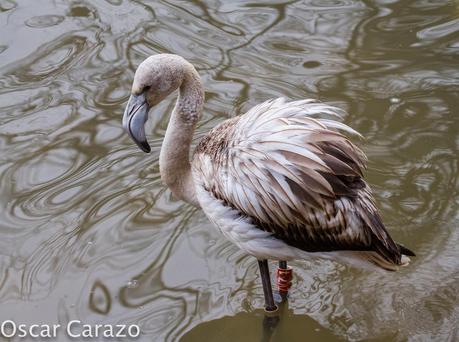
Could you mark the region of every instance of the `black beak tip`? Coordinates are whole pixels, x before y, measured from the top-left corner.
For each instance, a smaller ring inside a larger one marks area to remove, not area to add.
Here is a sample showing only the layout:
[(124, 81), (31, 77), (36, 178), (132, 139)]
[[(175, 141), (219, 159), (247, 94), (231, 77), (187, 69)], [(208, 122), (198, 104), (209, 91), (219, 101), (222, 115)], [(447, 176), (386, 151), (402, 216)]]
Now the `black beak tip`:
[(152, 152), (151, 151), (151, 148), (147, 142), (143, 142), (139, 144), (139, 146), (143, 152), (148, 153)]

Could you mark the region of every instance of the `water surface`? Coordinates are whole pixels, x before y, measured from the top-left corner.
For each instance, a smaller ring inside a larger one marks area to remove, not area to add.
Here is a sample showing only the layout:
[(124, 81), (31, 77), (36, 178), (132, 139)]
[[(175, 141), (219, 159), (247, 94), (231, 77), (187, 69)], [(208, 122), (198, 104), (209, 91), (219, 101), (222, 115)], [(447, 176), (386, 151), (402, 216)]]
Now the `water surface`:
[(92, 324), (140, 324), (143, 341), (255, 341), (269, 338), (263, 330), (263, 294), (256, 261), (223, 239), (200, 211), (174, 199), (159, 179), (158, 154), (174, 99), (169, 98), (151, 113), (148, 128), (152, 154), (142, 154), (121, 129), (121, 119), (136, 66), (149, 55), (163, 52), (178, 53), (191, 61), (201, 74), (206, 90), (206, 106), (198, 137), (222, 120), (241, 114), (262, 100), (282, 96), (292, 99), (313, 97), (348, 110), (345, 122), (367, 136), (361, 145), (369, 157), (368, 178), (387, 227), (395, 239), (418, 253), (412, 265), (398, 273), (374, 274), (330, 262), (296, 261), (294, 285), (288, 307), (283, 308), (281, 322), (270, 338), (274, 341), (382, 340), (387, 341), (453, 341), (459, 339), (459, 178), (459, 4), (454, 1), (201, 1), (128, 1), (124, 0), (66, 1), (59, 0), (25, 1), (4, 0), (0, 2), (0, 317), (26, 323), (62, 323), (76, 318)]

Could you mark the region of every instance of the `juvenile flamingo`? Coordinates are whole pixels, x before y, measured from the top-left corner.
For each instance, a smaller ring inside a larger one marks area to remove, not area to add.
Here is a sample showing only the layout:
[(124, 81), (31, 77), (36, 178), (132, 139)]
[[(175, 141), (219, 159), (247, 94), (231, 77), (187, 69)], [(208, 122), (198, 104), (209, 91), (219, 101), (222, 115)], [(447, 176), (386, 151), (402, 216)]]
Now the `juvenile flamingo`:
[(151, 151), (146, 139), (144, 125), (147, 120), (149, 110), (178, 88), (179, 94), (167, 128), (160, 154), (160, 171), (162, 179), (176, 197), (202, 209), (211, 222), (220, 230), (227, 239), (258, 260), (263, 286), (266, 310), (274, 312), (277, 308), (273, 297), (267, 259), (279, 260), (280, 269), (287, 269), (287, 261), (295, 259), (323, 258), (346, 262), (361, 267), (394, 271), (408, 264), (414, 252), (394, 242), (383, 225), (368, 184), (364, 181), (362, 173), (366, 160), (364, 153), (341, 133), (360, 136), (357, 131), (329, 117), (341, 117), (343, 113), (341, 109), (310, 99), (289, 102), (282, 98), (266, 101), (250, 109), (246, 114), (226, 120), (211, 130), (198, 144), (190, 159), (191, 140), (203, 110), (204, 94), (201, 80), (193, 65), (180, 56), (169, 54), (159, 54), (150, 57), (140, 64), (135, 74), (130, 98), (123, 119), (123, 126), (137, 145), (146, 153)]

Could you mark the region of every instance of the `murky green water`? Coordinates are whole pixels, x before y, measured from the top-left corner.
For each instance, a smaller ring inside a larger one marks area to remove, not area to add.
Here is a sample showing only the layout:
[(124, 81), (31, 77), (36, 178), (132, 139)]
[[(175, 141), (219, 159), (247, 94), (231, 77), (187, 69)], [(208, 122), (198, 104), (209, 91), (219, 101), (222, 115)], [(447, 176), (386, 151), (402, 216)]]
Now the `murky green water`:
[(367, 177), (372, 185), (385, 222), (395, 239), (418, 252), (413, 265), (399, 273), (377, 274), (360, 271), (330, 262), (296, 262), (294, 283), (288, 307), (283, 308), (281, 322), (270, 338), (274, 341), (323, 341), (371, 339), (385, 341), (459, 341), (459, 118), (459, 1), (259, 1), (102, 1), (26, 1), (0, 0), (0, 321), (11, 319), (25, 323), (65, 323), (76, 318), (88, 323), (125, 324), (138, 323), (142, 331), (141, 341), (257, 341), (269, 338), (263, 330), (263, 296), (256, 261), (225, 241), (200, 212), (172, 198), (159, 179), (158, 156), (173, 101), (172, 97), (156, 108), (149, 123), (152, 155), (142, 154), (121, 129), (121, 119), (136, 66), (147, 56), (161, 52), (178, 53), (196, 64), (205, 84), (207, 102), (198, 137), (225, 118), (240, 114), (267, 98), (283, 96), (293, 99), (315, 97), (349, 110), (346, 122), (368, 137), (362, 145), (370, 159)]

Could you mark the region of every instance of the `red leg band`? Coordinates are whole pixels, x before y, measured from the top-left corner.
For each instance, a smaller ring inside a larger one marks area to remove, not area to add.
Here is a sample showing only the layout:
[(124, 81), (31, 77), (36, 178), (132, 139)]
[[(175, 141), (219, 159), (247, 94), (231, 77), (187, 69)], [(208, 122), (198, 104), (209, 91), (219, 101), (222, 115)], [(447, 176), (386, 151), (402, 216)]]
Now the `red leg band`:
[(281, 293), (288, 293), (289, 290), (292, 284), (291, 279), (292, 281), (293, 275), (293, 271), (291, 267), (286, 268), (288, 269), (277, 268), (277, 283), (278, 291)]

